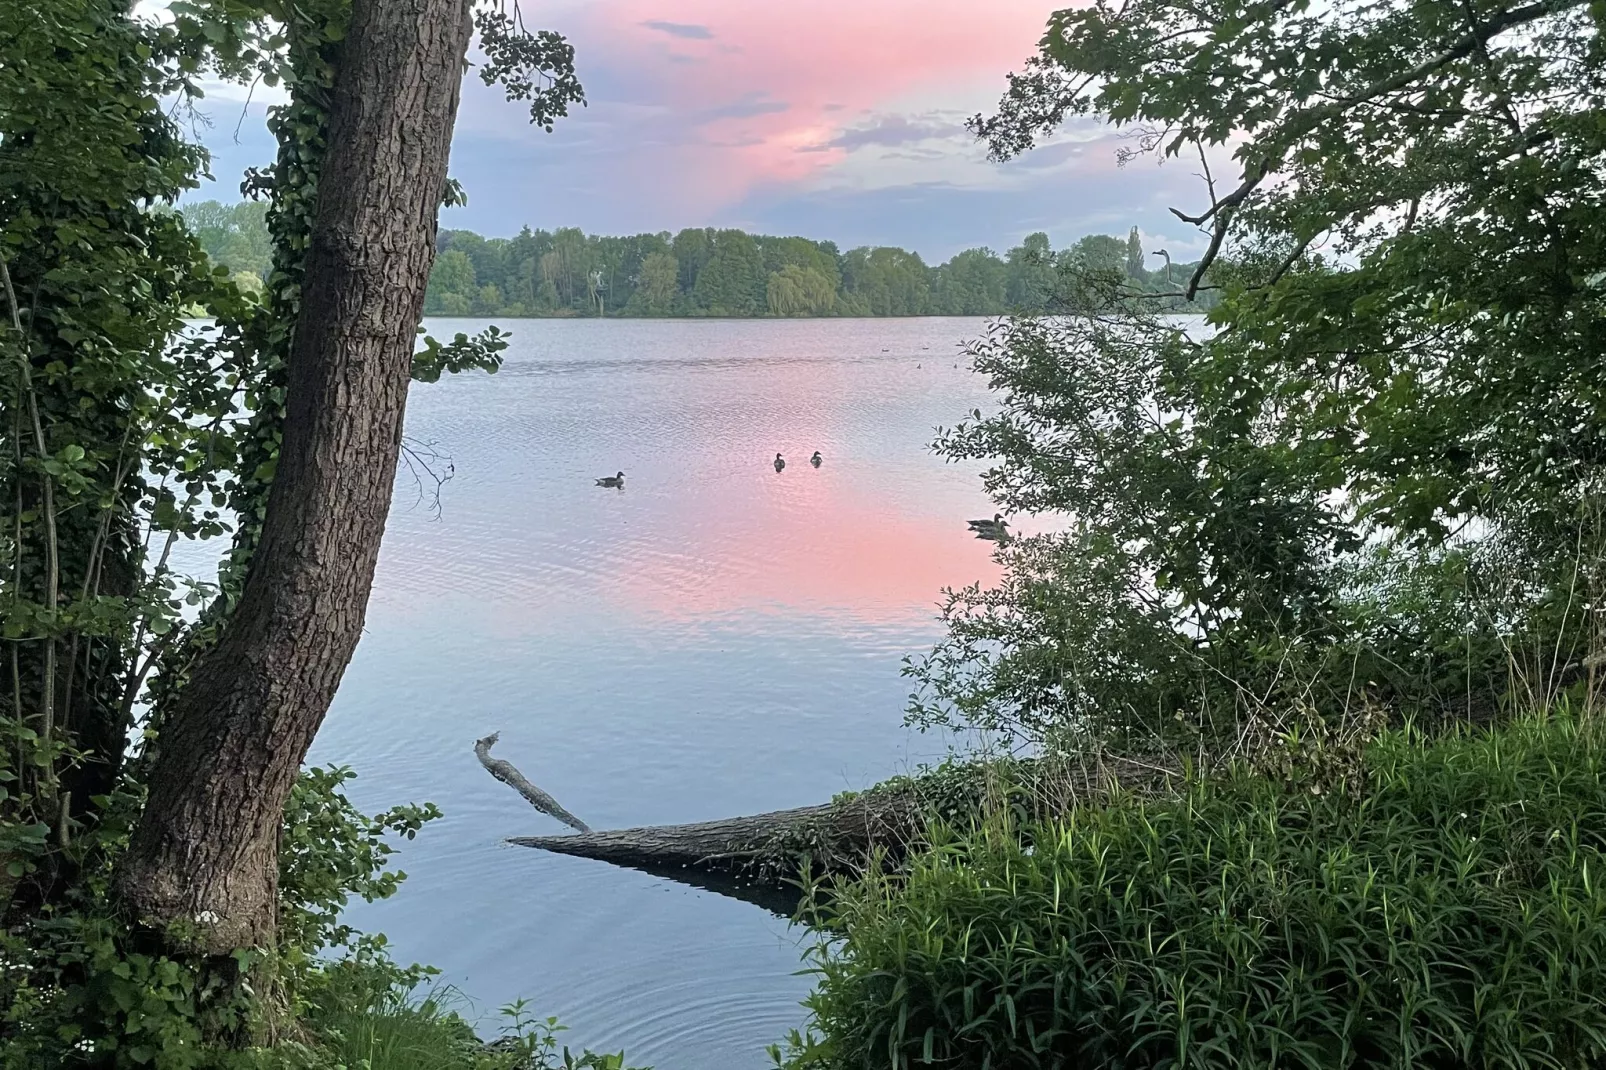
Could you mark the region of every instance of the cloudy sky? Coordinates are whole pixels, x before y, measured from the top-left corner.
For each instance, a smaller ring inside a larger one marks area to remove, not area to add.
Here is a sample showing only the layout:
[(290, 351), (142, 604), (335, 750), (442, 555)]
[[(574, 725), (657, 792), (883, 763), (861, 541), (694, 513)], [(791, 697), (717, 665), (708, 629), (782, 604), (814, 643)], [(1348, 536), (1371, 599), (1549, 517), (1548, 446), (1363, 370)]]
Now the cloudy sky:
[[(1012, 71), (1033, 53), (1054, 2), (1037, 0), (553, 0), (523, 5), (530, 24), (559, 30), (572, 40), (590, 105), (561, 121), (552, 135), (529, 127), (525, 111), (469, 76), (453, 151), (452, 174), (468, 188), (470, 204), (443, 214), (442, 225), (510, 236), (521, 227), (581, 226), (589, 232), (624, 233), (711, 225), (832, 239), (844, 246), (898, 244), (936, 261), (970, 246), (1008, 247), (1033, 230), (1047, 230), (1059, 245), (1091, 231), (1122, 234), (1133, 224), (1177, 253), (1203, 244), (1165, 211), (1168, 206), (1197, 207), (1202, 185), (1187, 162), (1144, 159), (1117, 168), (1118, 134), (1091, 125), (1071, 130), (1019, 160), (993, 165), (962, 125), (968, 116), (992, 108)], [(204, 103), (217, 181), (198, 194), (234, 200), (243, 168), (267, 162), (273, 150), (261, 120), (272, 95), (219, 86)]]

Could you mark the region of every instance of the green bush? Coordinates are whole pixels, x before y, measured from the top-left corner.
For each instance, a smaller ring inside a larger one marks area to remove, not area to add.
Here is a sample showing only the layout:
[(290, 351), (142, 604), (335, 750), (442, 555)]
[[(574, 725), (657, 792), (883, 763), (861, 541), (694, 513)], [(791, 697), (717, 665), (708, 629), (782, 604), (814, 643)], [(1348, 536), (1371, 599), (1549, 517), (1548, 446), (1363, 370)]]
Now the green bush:
[(1559, 713), (1427, 743), (1407, 732), (1389, 732), (1369, 750), (1364, 788), (1327, 794), (1303, 792), (1242, 772), (1191, 785), (1177, 797), (1079, 807), (1052, 824), (1011, 827), (1006, 819), (960, 834), (949, 832), (899, 873), (842, 885), (822, 912), (834, 933), (814, 950), (819, 978), (809, 1036), (794, 1036), (783, 1061), (792, 1068), (854, 1067), (1579, 1067), (1606, 1063), (1606, 730)]

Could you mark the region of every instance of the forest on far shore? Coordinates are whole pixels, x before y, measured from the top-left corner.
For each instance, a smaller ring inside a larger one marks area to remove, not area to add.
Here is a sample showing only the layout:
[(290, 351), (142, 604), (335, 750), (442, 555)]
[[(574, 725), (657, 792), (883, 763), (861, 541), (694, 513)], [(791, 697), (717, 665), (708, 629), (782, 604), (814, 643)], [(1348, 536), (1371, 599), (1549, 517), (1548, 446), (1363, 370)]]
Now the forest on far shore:
[[(1049, 311), (1056, 284), (1067, 267), (1124, 274), (1136, 291), (1164, 295), (1182, 289), (1195, 266), (1146, 251), (1134, 226), (1125, 238), (1090, 234), (1057, 251), (1046, 233), (1034, 233), (1001, 255), (986, 247), (966, 250), (938, 265), (927, 265), (918, 253), (895, 247), (858, 247), (842, 252), (834, 242), (749, 234), (741, 230), (705, 228), (617, 237), (585, 234), (581, 229), (533, 230), (526, 226), (515, 238), (487, 238), (468, 230), (443, 230), (427, 294), (425, 314), (443, 316), (546, 317), (550, 316), (743, 317), (978, 315)], [(271, 246), (265, 222), (266, 204), (249, 201), (231, 205), (209, 200), (182, 209), (211, 259), (237, 275), (267, 277)], [(1192, 303), (1180, 297), (1154, 297), (1159, 306), (1197, 312), (1209, 306), (1214, 291), (1205, 290)]]

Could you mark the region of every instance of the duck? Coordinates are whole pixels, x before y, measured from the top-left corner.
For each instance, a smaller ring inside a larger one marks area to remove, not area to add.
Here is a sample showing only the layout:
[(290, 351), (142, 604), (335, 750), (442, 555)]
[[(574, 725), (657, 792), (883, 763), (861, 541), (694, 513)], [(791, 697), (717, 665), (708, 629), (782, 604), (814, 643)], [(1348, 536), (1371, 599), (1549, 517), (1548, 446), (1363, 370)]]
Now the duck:
[(816, 468), (820, 467), (823, 461), (820, 451), (816, 450), (809, 459), (809, 463)]
[(969, 528), (976, 533), (978, 538), (1002, 541), (1008, 536), (1008, 526), (1001, 514), (995, 514), (992, 519), (969, 520)]
[(784, 468), (786, 464), (781, 454), (777, 452), (774, 462), (774, 468), (777, 473), (781, 472)]
[(595, 485), (599, 487), (618, 488), (623, 490), (624, 484), (624, 474), (621, 470), (615, 476), (599, 478), (595, 480)]

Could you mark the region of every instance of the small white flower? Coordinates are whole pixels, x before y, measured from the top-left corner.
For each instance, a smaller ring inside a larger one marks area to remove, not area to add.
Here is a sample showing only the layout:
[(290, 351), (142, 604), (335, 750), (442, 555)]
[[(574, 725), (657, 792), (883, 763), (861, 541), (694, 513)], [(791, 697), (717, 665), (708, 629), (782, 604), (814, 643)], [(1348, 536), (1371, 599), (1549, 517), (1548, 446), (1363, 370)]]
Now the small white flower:
[(196, 915), (194, 920), (199, 924), (215, 924), (220, 920), (219, 915), (209, 910), (204, 910)]

